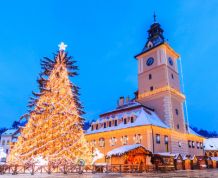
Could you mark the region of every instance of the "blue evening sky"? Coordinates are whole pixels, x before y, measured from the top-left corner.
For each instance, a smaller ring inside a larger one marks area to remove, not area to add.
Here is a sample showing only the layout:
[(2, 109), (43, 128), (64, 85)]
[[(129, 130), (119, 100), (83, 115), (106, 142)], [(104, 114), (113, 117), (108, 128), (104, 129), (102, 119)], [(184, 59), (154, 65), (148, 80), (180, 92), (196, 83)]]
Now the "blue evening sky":
[(26, 106), (32, 90), (36, 91), (38, 86), (36, 80), (40, 71), (40, 59), (44, 56), (52, 57), (52, 53), (56, 52), (58, 43), (64, 41), (68, 46), (68, 51), (78, 62), (80, 69), (80, 74), (75, 81), (81, 88), (81, 99), (85, 107), (86, 117), (91, 120), (97, 118), (99, 114), (116, 106), (118, 96), (133, 96), (133, 92), (137, 90), (137, 62), (133, 57), (141, 51), (146, 41), (148, 29), (153, 21), (152, 16), (156, 10), (157, 19), (165, 30), (165, 38), (169, 40), (170, 45), (182, 56), (185, 90), (187, 98), (190, 125), (211, 130), (217, 130), (218, 120), (218, 52), (218, 0), (207, 1), (201, 0), (133, 0), (94, 0), (90, 1), (44, 0), (31, 1), (25, 0), (2, 1), (0, 13), (0, 66), (1, 70), (0, 81), (0, 127), (8, 126), (26, 112)]

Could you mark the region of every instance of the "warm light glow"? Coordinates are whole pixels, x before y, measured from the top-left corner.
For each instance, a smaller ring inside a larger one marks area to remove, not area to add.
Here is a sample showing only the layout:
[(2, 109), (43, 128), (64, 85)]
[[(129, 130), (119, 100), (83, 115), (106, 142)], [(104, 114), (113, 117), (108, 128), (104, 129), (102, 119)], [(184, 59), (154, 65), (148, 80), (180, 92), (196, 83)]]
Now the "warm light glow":
[[(85, 139), (82, 127), (83, 121), (81, 117), (81, 106), (78, 97), (77, 89), (74, 84), (71, 83), (68, 76), (75, 76), (75, 71), (69, 71), (76, 68), (71, 58), (61, 51), (59, 51), (54, 60), (46, 60), (43, 67), (46, 68), (44, 72), (44, 76), (40, 78), (40, 94), (35, 94), (38, 98), (29, 102), (29, 104), (34, 106), (33, 110), (29, 112), (29, 119), (27, 124), (21, 131), (21, 137), (20, 135), (17, 142), (13, 147), (9, 156), (9, 162), (14, 163), (22, 163), (33, 162), (37, 159), (40, 158), (39, 162), (45, 163), (44, 159), (49, 161), (47, 162), (65, 162), (76, 163), (80, 160), (84, 160), (86, 164), (90, 164), (92, 160), (91, 152)], [(59, 48), (65, 50), (66, 46), (62, 42)]]
[(182, 94), (182, 93), (175, 89), (169, 86), (164, 86), (166, 87), (160, 87), (162, 88), (155, 89), (152, 91), (145, 92), (141, 94), (138, 95), (138, 98), (141, 99), (145, 97), (147, 97), (163, 92), (168, 91), (174, 94), (179, 96), (183, 99), (185, 99), (185, 95)]

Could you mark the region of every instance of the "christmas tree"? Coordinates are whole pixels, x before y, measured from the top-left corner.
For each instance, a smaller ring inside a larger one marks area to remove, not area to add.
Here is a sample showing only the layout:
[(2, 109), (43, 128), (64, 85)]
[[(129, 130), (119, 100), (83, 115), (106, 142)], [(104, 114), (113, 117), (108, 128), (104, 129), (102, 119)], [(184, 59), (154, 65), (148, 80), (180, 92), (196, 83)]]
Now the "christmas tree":
[(73, 77), (77, 75), (78, 68), (75, 64), (75, 62), (65, 51), (66, 46), (63, 42), (59, 46), (60, 48), (53, 60), (45, 57), (41, 62), (43, 72), (40, 73), (38, 81), (39, 85), (39, 93), (33, 92), (33, 97), (30, 98), (29, 104), (30, 110), (24, 117), (28, 117), (28, 121), (25, 127), (21, 129), (21, 134), (13, 147), (9, 156), (9, 162), (26, 163), (30, 162), (37, 158), (42, 158), (51, 162), (62, 162), (79, 163), (77, 162), (83, 159), (87, 165), (91, 162), (91, 152), (85, 139), (82, 127), (83, 127), (83, 120), (81, 115), (84, 114), (82, 105), (79, 101), (79, 94), (78, 92), (79, 88), (69, 81), (69, 77)]

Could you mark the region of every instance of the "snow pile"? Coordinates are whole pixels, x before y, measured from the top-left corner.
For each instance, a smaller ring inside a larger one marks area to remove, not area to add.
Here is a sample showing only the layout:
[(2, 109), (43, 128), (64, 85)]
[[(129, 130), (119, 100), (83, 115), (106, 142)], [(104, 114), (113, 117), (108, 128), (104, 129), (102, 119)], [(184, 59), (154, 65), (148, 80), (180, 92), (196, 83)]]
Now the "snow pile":
[(48, 162), (45, 158), (44, 160), (42, 156), (37, 156), (39, 157), (33, 158), (33, 163), (34, 161), (35, 165), (39, 166), (43, 166), (48, 165)]
[(205, 139), (204, 142), (204, 150), (218, 150), (218, 138), (207, 138), (209, 139)]
[(119, 156), (125, 153), (140, 147), (143, 147), (145, 149), (141, 144), (135, 144), (131, 145), (127, 145), (120, 147), (116, 148), (112, 150), (107, 153), (106, 157), (117, 156)]
[(104, 154), (102, 153), (96, 148), (94, 151), (93, 156), (92, 164), (96, 162), (98, 160), (104, 157)]

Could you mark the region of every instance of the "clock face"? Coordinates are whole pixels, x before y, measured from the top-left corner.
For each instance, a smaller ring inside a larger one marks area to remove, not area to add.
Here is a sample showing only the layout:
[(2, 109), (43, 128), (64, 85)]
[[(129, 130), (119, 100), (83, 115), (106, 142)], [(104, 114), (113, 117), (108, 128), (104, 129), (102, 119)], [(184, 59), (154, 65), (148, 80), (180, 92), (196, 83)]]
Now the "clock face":
[(173, 66), (174, 63), (173, 62), (172, 58), (170, 57), (169, 56), (168, 61), (171, 66)]
[(146, 64), (147, 66), (151, 66), (154, 62), (154, 58), (150, 57), (149, 59), (148, 57)]

